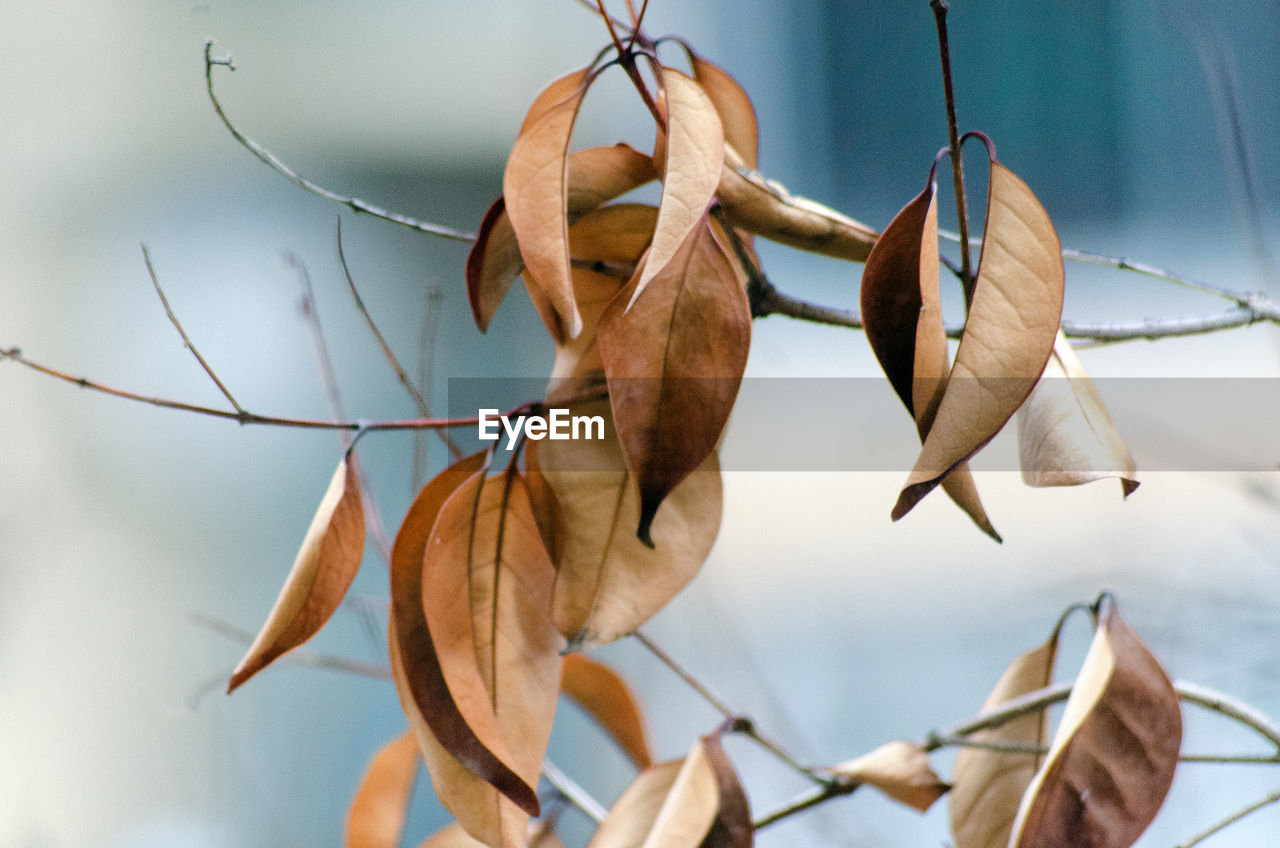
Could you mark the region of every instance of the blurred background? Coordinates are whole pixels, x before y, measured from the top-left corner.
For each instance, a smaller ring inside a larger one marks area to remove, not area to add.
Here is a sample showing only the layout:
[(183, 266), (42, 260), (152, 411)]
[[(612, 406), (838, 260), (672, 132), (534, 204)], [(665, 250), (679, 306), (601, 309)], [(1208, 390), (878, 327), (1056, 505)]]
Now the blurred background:
[[(349, 416), (373, 420), (414, 414), (345, 294), (333, 234), (341, 213), (347, 259), (375, 318), (405, 361), (428, 358), (432, 402), (444, 409), (448, 377), (543, 376), (552, 351), (523, 294), (514, 290), (486, 336), (471, 325), (460, 276), (467, 248), (357, 216), (293, 187), (238, 146), (217, 120), (204, 91), (204, 39), (239, 70), (214, 69), (219, 96), (238, 127), (320, 184), (423, 219), (471, 231), (500, 189), (503, 160), (530, 100), (550, 80), (590, 60), (607, 39), (601, 23), (574, 0), (439, 0), (429, 3), (7, 0), (0, 11), (0, 343), (43, 363), (127, 390), (216, 406), (222, 399), (174, 334), (148, 280), (139, 245), (145, 241), (175, 311), (222, 379), (251, 411), (304, 418), (329, 415), (299, 300), (303, 273), (312, 280)], [(307, 846), (340, 844), (344, 808), (370, 754), (405, 726), (389, 683), (280, 662), (228, 699), (220, 692), (245, 646), (196, 622), (197, 614), (254, 632), (269, 610), (339, 455), (333, 435), (252, 427), (115, 400), (0, 363), (0, 846)], [(728, 473), (722, 534), (703, 572), (648, 631), (734, 706), (814, 763), (830, 763), (970, 717), (1011, 657), (1043, 641), (1063, 607), (1109, 588), (1173, 676), (1216, 687), (1280, 716), (1280, 442), (1275, 419), (1242, 413), (1210, 427), (1125, 400), (1131, 378), (1231, 378), (1274, 403), (1280, 359), (1276, 328), (1261, 326), (1198, 338), (1124, 344), (1082, 352), (1143, 468), (1159, 468), (1126, 503), (1113, 481), (1060, 492), (1024, 488), (1005, 460), (1013, 444), (1002, 435), (978, 481), (1005, 544), (996, 547), (937, 495), (895, 525), (887, 516), (905, 472)], [(1223, 287), (1279, 294), (1277, 198), (1280, 194), (1280, 4), (1258, 2), (952, 2), (951, 37), (961, 129), (983, 128), (1053, 216), (1065, 245), (1152, 263)], [(763, 172), (878, 228), (920, 190), (946, 133), (933, 18), (926, 2), (651, 0), (647, 31), (679, 34), (742, 81), (761, 116)], [(760, 845), (919, 846), (946, 841), (946, 803), (921, 816), (866, 791), (762, 832)], [(861, 334), (771, 318), (756, 322), (750, 376), (870, 379), (879, 373)], [(1275, 767), (1187, 766), (1142, 846), (1170, 846), (1280, 785)], [(1068, 264), (1067, 318), (1119, 320), (1219, 312), (1226, 302), (1115, 270)], [(660, 757), (679, 757), (718, 717), (635, 643), (601, 650), (642, 692)], [(382, 663), (386, 568), (371, 549), (349, 602), (311, 647), (360, 662)], [(379, 504), (393, 528), (414, 493), (415, 473), (444, 461), (439, 444), (386, 434), (363, 443)], [(765, 267), (782, 290), (833, 306), (856, 307), (859, 268), (764, 245)], [(550, 755), (607, 805), (630, 778), (623, 763), (566, 707)], [(589, 95), (575, 144), (652, 141), (644, 110), (618, 73)], [(913, 448), (915, 431), (885, 384), (875, 408), (828, 429), (875, 454)], [(760, 814), (805, 786), (736, 739), (729, 746)], [(1190, 750), (1258, 752), (1258, 743), (1216, 717), (1188, 712)], [(1212, 845), (1262, 845), (1280, 829), (1275, 807), (1216, 837)], [(427, 788), (418, 787), (407, 845), (447, 821)], [(1076, 621), (1062, 665), (1070, 677), (1089, 635)], [(571, 842), (588, 829), (570, 813)], [(969, 195), (984, 196), (976, 162)]]

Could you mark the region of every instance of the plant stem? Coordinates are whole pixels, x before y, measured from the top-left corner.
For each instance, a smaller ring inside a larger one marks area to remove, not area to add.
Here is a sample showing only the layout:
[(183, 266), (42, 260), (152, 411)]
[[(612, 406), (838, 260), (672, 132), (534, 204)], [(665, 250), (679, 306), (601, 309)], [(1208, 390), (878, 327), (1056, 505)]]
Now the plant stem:
[(939, 51), (944, 87), (951, 163), (960, 235), (961, 261), (960, 275), (967, 310), (972, 301), (974, 281), (969, 245), (968, 226), (961, 147), (958, 133), (946, 21), (949, 4), (946, 0), (931, 0), (930, 5), (934, 12), (939, 44)]
[(1208, 838), (1253, 813), (1269, 805), (1280, 801), (1280, 790), (1277, 790), (1215, 823), (1210, 827), (1181, 844), (1178, 848), (1189, 848), (1202, 842)]

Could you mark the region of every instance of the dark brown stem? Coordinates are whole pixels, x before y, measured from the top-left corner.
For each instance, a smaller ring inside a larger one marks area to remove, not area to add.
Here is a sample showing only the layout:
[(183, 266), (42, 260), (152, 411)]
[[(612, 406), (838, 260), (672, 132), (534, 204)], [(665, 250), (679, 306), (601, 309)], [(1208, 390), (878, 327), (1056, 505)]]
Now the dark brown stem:
[(958, 133), (946, 21), (949, 4), (946, 0), (931, 0), (930, 5), (934, 12), (938, 36), (940, 57), (944, 87), (954, 188), (960, 234), (961, 261), (960, 275), (967, 309), (973, 298), (974, 277), (969, 248), (968, 225), (963, 170), (960, 141)]

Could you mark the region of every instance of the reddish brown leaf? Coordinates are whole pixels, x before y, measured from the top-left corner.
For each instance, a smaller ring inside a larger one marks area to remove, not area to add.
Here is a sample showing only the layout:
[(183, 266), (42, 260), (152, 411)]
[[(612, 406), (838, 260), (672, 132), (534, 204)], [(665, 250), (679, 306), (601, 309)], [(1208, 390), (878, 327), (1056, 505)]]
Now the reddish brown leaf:
[(588, 848), (697, 848), (708, 834), (719, 808), (719, 782), (703, 745), (700, 741), (684, 759), (656, 765), (642, 772), (622, 794), (590, 842)]
[[(750, 337), (750, 307), (731, 263), (704, 214), (698, 229), (661, 273), (655, 277), (644, 299), (634, 302), (635, 281), (612, 301), (600, 319), (598, 338), (619, 438), (640, 492), (641, 510), (637, 536), (650, 545), (650, 526), (663, 499), (710, 454), (720, 436), (733, 405), (746, 363)], [(629, 312), (623, 307), (628, 301), (637, 303)]]
[(608, 733), (639, 769), (648, 768), (652, 763), (644, 720), (637, 699), (623, 678), (610, 668), (579, 653), (571, 653), (564, 658), (561, 692), (574, 701)]
[(1098, 848), (1127, 848), (1135, 842), (1157, 813), (1170, 787), (1178, 761), (1182, 729), (1179, 699), (1163, 668), (1110, 602), (1102, 613), (1094, 639), (1077, 678), (1046, 760), (1025, 793), (1013, 829), (1010, 848), (1053, 848), (1082, 845)]
[[(861, 285), (861, 308), (866, 337), (897, 394), (916, 421), (918, 435), (923, 443), (929, 434), (950, 371), (938, 280), (939, 267), (935, 172), (931, 169), (928, 187), (897, 214), (868, 255)], [(1000, 537), (985, 514), (967, 463), (961, 463), (941, 481), (944, 489), (983, 531), (999, 541)]]
[(869, 753), (834, 767), (832, 771), (843, 778), (876, 787), (894, 800), (924, 812), (949, 789), (930, 766), (926, 752), (917, 744), (904, 741), (894, 741), (883, 745)]
[(726, 144), (733, 149), (747, 167), (753, 169), (758, 167), (759, 159), (758, 124), (754, 108), (748, 95), (735, 79), (722, 68), (708, 61), (694, 52), (688, 45), (683, 45), (689, 57), (694, 77), (714, 106), (722, 124)]
[(967, 460), (996, 435), (1027, 397), (1044, 369), (1052, 348), (1061, 316), (1064, 277), (1059, 239), (1047, 214), (1026, 184), (992, 157), (986, 225), (984, 229), (982, 257), (964, 333), (934, 421), (918, 459), (891, 514), (897, 521), (956, 467)]
[(347, 456), (341, 461), (315, 514), (284, 585), (261, 630), (229, 679), (228, 694), (281, 655), (311, 638), (335, 612), (357, 572), (363, 551), (365, 526), (360, 486), (353, 458)]
[(401, 735), (379, 750), (370, 761), (350, 806), (345, 826), (345, 848), (397, 848), (401, 843), (410, 800), (421, 756), (415, 735), (410, 731)]
[(715, 819), (700, 848), (749, 848), (753, 845), (754, 831), (748, 798), (731, 763), (724, 751), (718, 734), (702, 737), (703, 749), (716, 777), (719, 791), (719, 807)]

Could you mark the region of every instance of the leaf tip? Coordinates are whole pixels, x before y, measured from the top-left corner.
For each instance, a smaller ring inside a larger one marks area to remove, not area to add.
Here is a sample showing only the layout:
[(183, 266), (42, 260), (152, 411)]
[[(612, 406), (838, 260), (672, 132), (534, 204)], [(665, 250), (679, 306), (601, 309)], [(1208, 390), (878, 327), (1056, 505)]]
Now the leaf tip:
[(1123, 498), (1126, 499), (1137, 490), (1140, 485), (1139, 481), (1130, 478), (1122, 477), (1120, 481), (1123, 493)]

